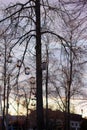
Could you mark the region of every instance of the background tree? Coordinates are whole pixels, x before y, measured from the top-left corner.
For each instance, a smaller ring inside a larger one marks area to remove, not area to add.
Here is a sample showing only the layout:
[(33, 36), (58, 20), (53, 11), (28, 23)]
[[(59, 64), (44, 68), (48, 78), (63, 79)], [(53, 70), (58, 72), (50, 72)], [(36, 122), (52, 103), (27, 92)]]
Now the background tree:
[[(59, 75), (57, 79), (56, 77), (57, 84), (56, 82), (56, 86), (54, 82), (53, 82), (56, 89), (56, 91), (61, 99), (64, 107), (66, 111), (67, 113), (68, 111), (68, 117), (70, 114), (70, 99), (72, 95), (82, 94), (81, 85), (83, 88), (81, 81), (83, 73), (83, 67), (81, 63), (82, 63), (86, 60), (86, 56), (87, 52), (84, 50), (86, 49), (84, 45), (81, 41), (83, 41), (85, 42), (83, 35), (85, 35), (86, 28), (83, 26), (85, 23), (85, 21), (83, 22), (80, 21), (81, 19), (81, 7), (78, 7), (79, 11), (78, 15), (77, 12), (74, 7), (75, 7), (77, 3), (74, 3), (74, 4), (73, 9), (67, 8), (67, 6), (63, 6), (65, 5), (61, 2), (63, 4), (62, 7), (64, 10), (64, 12), (61, 12), (62, 20), (61, 19), (62, 28), (61, 33), (67, 42), (67, 43), (62, 44), (65, 45), (59, 48), (61, 48), (60, 55), (61, 55), (59, 63), (58, 71)], [(63, 97), (65, 94), (65, 99), (66, 103), (65, 104), (61, 97)], [(67, 118), (68, 120), (68, 128), (66, 129), (70, 129), (69, 123), (70, 125), (69, 118)], [(67, 4), (73, 4), (72, 2), (71, 2)], [(71, 12), (73, 11), (74, 13)], [(60, 103), (59, 105), (61, 106)], [(84, 60), (83, 58), (84, 56)], [(56, 20), (56, 17), (55, 18)], [(78, 21), (79, 20), (79, 23)], [(57, 87), (58, 86), (60, 87)]]

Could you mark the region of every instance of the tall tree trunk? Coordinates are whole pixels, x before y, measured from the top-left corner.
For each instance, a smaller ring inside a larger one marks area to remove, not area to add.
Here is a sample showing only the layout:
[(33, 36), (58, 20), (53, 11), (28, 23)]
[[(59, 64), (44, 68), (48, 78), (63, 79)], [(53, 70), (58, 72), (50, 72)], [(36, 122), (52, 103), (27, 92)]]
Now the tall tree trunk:
[(46, 62), (46, 130), (48, 130), (48, 58), (49, 60), (48, 55), (48, 47), (46, 45), (46, 57), (47, 55)]
[(70, 130), (70, 97), (71, 91), (72, 77), (72, 63), (73, 65), (72, 55), (73, 51), (72, 53), (72, 45), (71, 43), (70, 50), (70, 70), (69, 75), (68, 88), (68, 114), (67, 112), (68, 116), (67, 114), (68, 118), (68, 130)]
[(43, 100), (42, 85), (42, 71), (41, 64), (42, 62), (41, 51), (42, 53), (41, 48), (41, 28), (40, 13), (40, 0), (36, 0), (35, 10), (36, 16), (36, 95), (37, 93), (36, 97), (36, 101), (37, 105), (36, 103), (37, 117), (37, 129), (39, 130), (43, 130), (44, 125), (43, 110)]

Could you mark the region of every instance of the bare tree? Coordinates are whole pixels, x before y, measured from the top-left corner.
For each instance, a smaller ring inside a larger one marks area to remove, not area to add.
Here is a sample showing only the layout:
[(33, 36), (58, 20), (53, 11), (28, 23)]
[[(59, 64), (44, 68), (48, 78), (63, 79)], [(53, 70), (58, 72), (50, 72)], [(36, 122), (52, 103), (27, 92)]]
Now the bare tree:
[[(43, 35), (49, 33), (55, 36), (57, 39), (64, 40), (64, 38), (54, 32), (49, 30), (49, 29), (41, 27), (46, 23), (46, 20), (47, 18), (50, 19), (48, 15), (46, 14), (49, 14), (50, 10), (54, 10), (55, 12), (55, 9), (50, 2), (46, 1), (35, 0), (37, 1), (30, 0), (23, 4), (22, 3), (18, 3), (14, 5), (9, 6), (5, 11), (6, 13), (6, 17), (1, 20), (0, 22), (7, 21), (9, 23), (6, 28), (5, 31), (7, 33), (11, 36), (12, 36), (12, 41), (13, 47), (9, 48), (12, 50), (15, 45), (25, 43), (26, 45), (23, 57), (23, 62), (26, 52), (26, 51), (30, 43), (34, 43), (34, 44), (36, 51), (36, 79), (37, 101), (37, 124), (38, 130), (42, 130), (44, 126), (43, 111), (43, 102), (42, 97), (43, 99), (42, 90), (42, 70), (41, 66), (42, 60), (41, 52), (42, 54), (41, 39), (41, 35)], [(42, 13), (44, 15), (41, 19), (41, 13), (40, 8), (41, 6)], [(41, 23), (42, 18), (44, 18), (43, 22)], [(19, 78), (19, 73), (18, 76)]]
[[(59, 67), (57, 68), (55, 72), (58, 70), (59, 75), (57, 79), (57, 77), (55, 77), (57, 82), (56, 84), (52, 81), (60, 98), (62, 103), (65, 108), (65, 110), (67, 113), (68, 118), (65, 120), (67, 120), (66, 124), (68, 130), (70, 129), (70, 100), (73, 95), (76, 95), (81, 94), (82, 90), (81, 87), (83, 87), (81, 81), (83, 74), (83, 67), (82, 63), (86, 62), (86, 56), (87, 52), (85, 47), (83, 43), (80, 41), (84, 41), (85, 42), (84, 36), (86, 36), (85, 30), (86, 31), (87, 29), (85, 25), (84, 27), (86, 20), (85, 22), (85, 17), (83, 21), (80, 21), (84, 18), (81, 17), (82, 12), (83, 13), (81, 9), (82, 9), (80, 5), (78, 8), (79, 12), (77, 14), (77, 8), (75, 11), (75, 7), (76, 7), (78, 3), (76, 2), (69, 2), (68, 4), (72, 5), (73, 3), (73, 9), (70, 9), (70, 7), (66, 7), (63, 2), (61, 2), (62, 6), (62, 7), (64, 10), (64, 12), (61, 12), (61, 16), (62, 18), (61, 22), (63, 31), (62, 29), (62, 35), (63, 35), (67, 42), (63, 44), (65, 46), (61, 46), (60, 59)], [(61, 97), (64, 95), (65, 92), (65, 104)], [(61, 106), (60, 103), (59, 105)], [(63, 90), (64, 88), (64, 92)]]
[[(79, 63), (76, 61), (79, 61), (78, 56), (78, 50), (80, 53), (79, 44), (77, 47), (77, 41), (81, 41), (82, 39), (82, 35), (84, 31), (84, 29), (80, 29), (80, 25), (83, 25), (80, 18), (81, 14), (81, 10), (80, 12), (81, 7), (78, 1), (74, 2), (75, 1), (54, 1), (54, 2), (43, 0), (42, 1), (38, 0), (34, 1), (35, 0), (30, 0), (24, 3), (19, 3), (13, 4), (6, 8), (5, 10), (5, 14), (4, 18), (0, 21), (0, 23), (4, 23), (5, 27), (4, 32), (10, 36), (12, 46), (10, 47), (10, 51), (12, 51), (16, 45), (17, 47), (18, 43), (20, 46), (24, 44), (24, 48), (22, 56), (21, 64), (19, 70), (19, 71), (16, 76), (17, 80), (17, 89), (21, 70), (21, 68), (23, 65), (27, 52), (28, 48), (32, 46), (33, 50), (31, 53), (34, 53), (34, 57), (36, 61), (36, 85), (37, 113), (37, 124), (38, 130), (42, 130), (44, 126), (43, 111), (43, 105), (42, 78), (42, 46), (45, 41), (47, 35), (48, 35), (51, 43), (53, 42), (57, 43), (55, 45), (59, 44), (58, 45), (58, 49), (62, 50), (60, 54), (61, 55), (60, 62), (60, 63), (57, 70), (57, 76), (58, 74), (62, 77), (58, 77), (54, 75), (55, 76), (57, 81), (54, 83), (60, 85), (61, 87), (56, 88), (57, 91), (59, 95), (61, 94), (61, 90), (64, 89), (66, 98), (66, 102), (65, 107), (67, 112), (70, 113), (70, 100), (72, 87), (75, 83), (78, 84), (80, 75), (78, 77), (78, 73), (77, 73), (81, 66), (77, 67)], [(50, 76), (50, 82), (53, 83), (53, 75), (52, 78), (50, 73)], [(73, 4), (73, 9), (72, 11), (69, 5)], [(77, 9), (77, 10), (74, 10), (77, 5), (79, 5)], [(73, 93), (76, 93), (75, 89), (73, 89)], [(79, 35), (76, 35), (78, 31), (79, 31)], [(77, 11), (78, 9), (79, 13), (78, 13), (74, 11)], [(69, 122), (68, 123), (68, 130), (69, 128)], [(61, 25), (60, 22), (60, 18), (61, 20)], [(60, 45), (61, 43), (62, 47)], [(74, 79), (76, 78), (77, 80)], [(68, 120), (69, 121), (69, 117)]]

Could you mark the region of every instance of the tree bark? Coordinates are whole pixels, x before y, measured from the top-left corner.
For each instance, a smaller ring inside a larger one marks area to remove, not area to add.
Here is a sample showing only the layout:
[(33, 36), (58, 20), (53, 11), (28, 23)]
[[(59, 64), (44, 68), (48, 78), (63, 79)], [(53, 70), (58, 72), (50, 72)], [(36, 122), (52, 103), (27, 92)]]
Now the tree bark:
[(41, 51), (42, 53), (41, 48), (41, 28), (40, 13), (40, 0), (36, 0), (35, 10), (36, 16), (36, 104), (37, 118), (37, 129), (39, 130), (43, 130), (44, 125), (43, 110), (43, 100), (42, 85), (42, 71), (41, 64), (42, 62)]

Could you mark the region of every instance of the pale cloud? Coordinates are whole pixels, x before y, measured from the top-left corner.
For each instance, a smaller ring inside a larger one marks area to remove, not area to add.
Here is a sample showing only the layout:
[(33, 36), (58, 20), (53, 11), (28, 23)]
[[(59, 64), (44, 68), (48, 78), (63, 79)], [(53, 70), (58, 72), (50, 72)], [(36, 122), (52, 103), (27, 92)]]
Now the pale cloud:
[(26, 2), (28, 0), (0, 0), (0, 4), (3, 4), (8, 5), (10, 3), (22, 2)]

